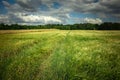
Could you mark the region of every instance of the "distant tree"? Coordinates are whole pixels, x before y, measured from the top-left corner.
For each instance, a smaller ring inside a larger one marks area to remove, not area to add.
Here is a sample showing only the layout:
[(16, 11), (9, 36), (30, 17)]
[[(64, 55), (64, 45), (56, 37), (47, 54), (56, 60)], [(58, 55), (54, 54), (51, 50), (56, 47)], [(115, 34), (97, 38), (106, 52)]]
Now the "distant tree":
[(69, 25), (57, 24), (53, 24), (39, 25), (25, 25), (13, 24), (9, 25), (2, 23), (0, 24), (0, 28), (1, 30), (5, 30), (14, 29), (12, 30), (19, 29), (54, 29), (69, 30), (120, 30), (120, 23), (116, 23), (106, 22), (99, 25), (97, 24), (83, 23), (85, 24), (73, 24)]

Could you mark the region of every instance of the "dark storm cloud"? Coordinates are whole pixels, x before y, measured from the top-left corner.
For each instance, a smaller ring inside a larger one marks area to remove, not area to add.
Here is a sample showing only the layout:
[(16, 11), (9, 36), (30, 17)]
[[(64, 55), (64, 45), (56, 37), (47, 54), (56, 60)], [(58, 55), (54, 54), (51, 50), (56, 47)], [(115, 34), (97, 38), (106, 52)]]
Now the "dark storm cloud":
[[(102, 19), (107, 18), (109, 19), (110, 17), (117, 18), (118, 22), (120, 21), (120, 4), (119, 6), (120, 1), (118, 0), (16, 0), (14, 4), (10, 4), (10, 3), (6, 1), (2, 1), (5, 7), (8, 11), (7, 15), (4, 16), (9, 16), (5, 19), (9, 18), (8, 20), (10, 19), (14, 21), (12, 22), (16, 22), (21, 23), (27, 21), (28, 24), (28, 21), (24, 18), (26, 18), (30, 19), (31, 24), (33, 22), (31, 21), (35, 22), (35, 19), (37, 23), (39, 22), (45, 23), (43, 22), (44, 20), (46, 24), (47, 22), (46, 18), (47, 19), (48, 19), (49, 23), (51, 18), (51, 22), (55, 22), (55, 19), (58, 22), (66, 23), (71, 19), (73, 19), (79, 22), (82, 20), (80, 19), (74, 19), (74, 14), (72, 18), (70, 15), (71, 12), (75, 12), (84, 14), (88, 14), (97, 15), (97, 18)], [(86, 18), (85, 21), (91, 21), (93, 22), (97, 19)], [(30, 17), (34, 18), (33, 19), (32, 21), (31, 18)], [(42, 17), (42, 18), (40, 17), (41, 15)], [(85, 17), (84, 15), (83, 18)], [(43, 20), (41, 21), (39, 20)], [(99, 22), (101, 22), (100, 20)]]
[(68, 8), (72, 8), (70, 9), (73, 10), (73, 11), (81, 13), (81, 12), (84, 13), (92, 13), (101, 14), (108, 15), (109, 12), (109, 15), (114, 16), (116, 16), (116, 14), (119, 15), (120, 13), (120, 4), (119, 6), (120, 1), (118, 0), (99, 0), (98, 2), (94, 2), (94, 0), (78, 0), (80, 1), (76, 0), (73, 1), (71, 0), (70, 4), (66, 4), (67, 2), (65, 4), (63, 3), (64, 6)]
[(118, 0), (103, 0), (105, 1), (101, 1), (100, 4), (102, 6), (106, 7), (106, 9), (102, 12), (104, 12), (105, 10), (106, 14), (111, 14), (112, 16), (116, 16), (120, 18), (120, 4), (119, 6), (120, 1)]
[(19, 4), (24, 10), (33, 12), (37, 10), (36, 9), (40, 6), (38, 5), (41, 5), (41, 1), (39, 0), (16, 0), (17, 4)]
[[(117, 15), (115, 14), (120, 14), (120, 7), (119, 3), (120, 1), (118, 0), (16, 0), (17, 4), (24, 10), (26, 11), (30, 11), (33, 12), (38, 11), (38, 10), (43, 3), (47, 8), (51, 8), (50, 9), (48, 9), (54, 12), (53, 10), (55, 10), (55, 9), (51, 9), (53, 8), (52, 6), (54, 2), (56, 2), (62, 5), (60, 9), (64, 10), (62, 11), (67, 10), (69, 10), (67, 9), (71, 10), (71, 12), (73, 11), (81, 13), (81, 12), (84, 13), (99, 13), (107, 15), (107, 13), (108, 13), (114, 16), (114, 14)], [(4, 1), (5, 6), (9, 7), (10, 5), (6, 2)], [(57, 11), (59, 12), (58, 9)]]

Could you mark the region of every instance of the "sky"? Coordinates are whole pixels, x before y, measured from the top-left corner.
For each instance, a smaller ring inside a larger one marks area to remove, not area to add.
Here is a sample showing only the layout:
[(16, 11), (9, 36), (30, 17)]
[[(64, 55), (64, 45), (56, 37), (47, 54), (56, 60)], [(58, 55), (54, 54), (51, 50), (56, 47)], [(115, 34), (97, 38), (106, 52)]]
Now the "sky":
[(68, 24), (85, 23), (100, 24), (104, 22), (119, 22), (120, 24), (120, 0), (0, 0), (0, 23), (11, 24), (20, 24), (31, 25), (48, 24)]

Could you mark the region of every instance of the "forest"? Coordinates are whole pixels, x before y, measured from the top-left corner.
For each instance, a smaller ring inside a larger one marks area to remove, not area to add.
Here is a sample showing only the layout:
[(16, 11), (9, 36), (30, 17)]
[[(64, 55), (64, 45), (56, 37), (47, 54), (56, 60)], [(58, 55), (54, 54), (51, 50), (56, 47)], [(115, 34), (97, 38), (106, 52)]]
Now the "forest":
[(12, 24), (10, 25), (2, 23), (0, 25), (0, 30), (13, 30), (28, 29), (53, 29), (68, 30), (120, 30), (120, 23), (105, 22), (101, 24), (95, 24), (87, 23), (73, 24), (65, 24), (67, 25), (59, 24), (53, 24), (39, 25), (26, 25)]

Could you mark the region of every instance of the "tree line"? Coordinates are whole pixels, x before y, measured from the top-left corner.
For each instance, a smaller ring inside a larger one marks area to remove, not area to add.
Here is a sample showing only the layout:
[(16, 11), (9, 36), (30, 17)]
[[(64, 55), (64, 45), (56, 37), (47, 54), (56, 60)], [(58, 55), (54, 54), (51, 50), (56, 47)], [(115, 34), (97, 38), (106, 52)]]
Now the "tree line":
[(66, 25), (60, 24), (53, 24), (39, 25), (26, 25), (12, 24), (10, 25), (2, 23), (0, 25), (0, 30), (13, 30), (28, 29), (53, 29), (68, 30), (120, 30), (120, 23), (104, 22), (106, 23), (99, 24), (101, 25), (95, 24), (85, 23), (81, 24), (83, 23), (79, 24), (70, 24)]

